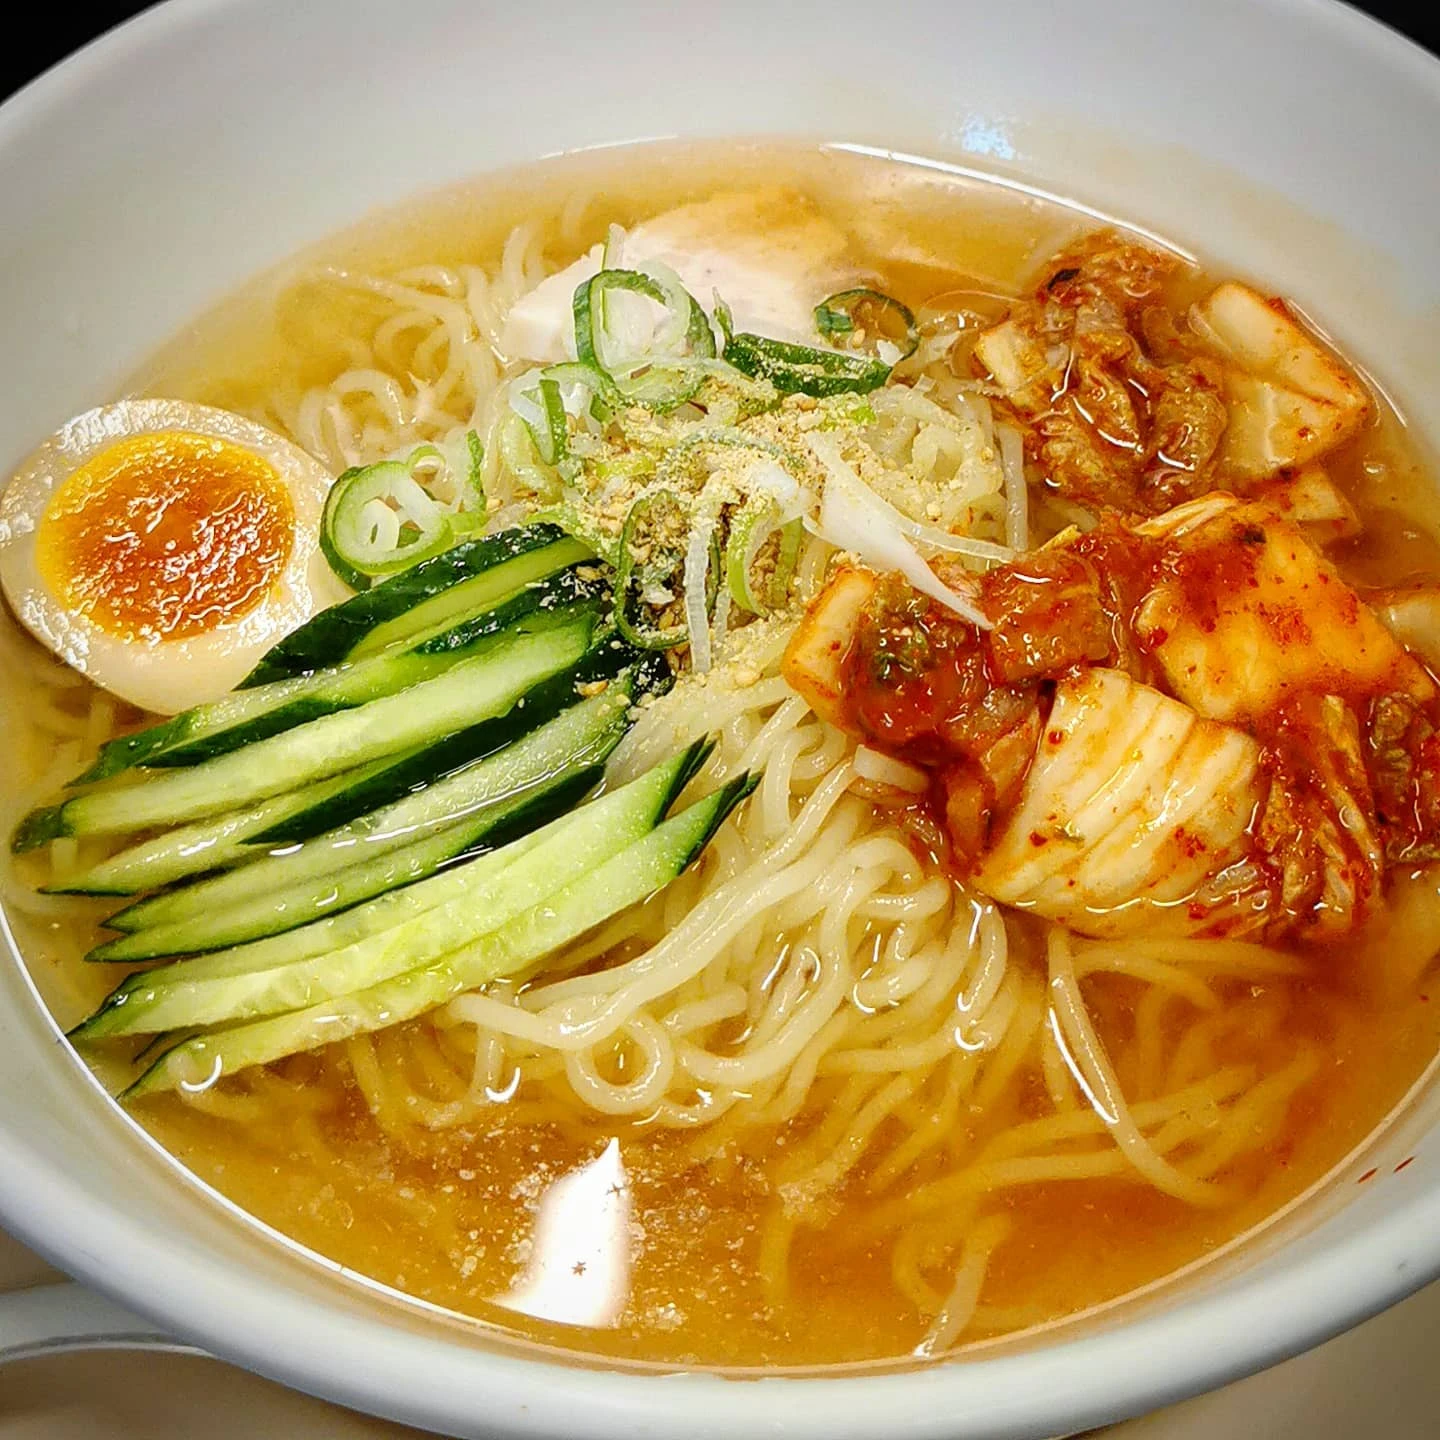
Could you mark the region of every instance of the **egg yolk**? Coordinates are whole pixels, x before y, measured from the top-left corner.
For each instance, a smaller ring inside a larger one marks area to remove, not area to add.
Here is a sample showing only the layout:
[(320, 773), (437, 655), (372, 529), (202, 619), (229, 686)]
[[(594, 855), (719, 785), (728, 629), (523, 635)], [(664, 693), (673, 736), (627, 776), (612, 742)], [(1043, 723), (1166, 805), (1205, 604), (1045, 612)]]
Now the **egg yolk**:
[(42, 579), (58, 600), (107, 632), (121, 639), (183, 639), (243, 617), (263, 600), (286, 566), (294, 540), (294, 512), (287, 486), (272, 465), (262, 457), (217, 437), (183, 432), (151, 432), (116, 442), (76, 469), (52, 494), (37, 531), (37, 562)]

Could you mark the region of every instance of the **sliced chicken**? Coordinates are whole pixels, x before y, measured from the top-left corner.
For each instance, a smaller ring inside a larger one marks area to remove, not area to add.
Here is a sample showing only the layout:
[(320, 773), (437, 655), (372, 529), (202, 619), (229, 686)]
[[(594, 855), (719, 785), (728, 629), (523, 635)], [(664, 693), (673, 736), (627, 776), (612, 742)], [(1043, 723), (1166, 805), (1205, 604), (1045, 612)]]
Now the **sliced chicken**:
[[(669, 211), (638, 224), (626, 234), (622, 263), (627, 268), (657, 260), (675, 271), (688, 291), (709, 311), (716, 291), (731, 306), (736, 328), (778, 338), (816, 343), (813, 309), (824, 298), (859, 281), (861, 274), (850, 257), (849, 237), (804, 197), (779, 186), (755, 191), (726, 193)], [(511, 307), (499, 339), (508, 359), (552, 363), (574, 358), (572, 308), (575, 289), (601, 269), (603, 246), (596, 246), (574, 263), (545, 280)]]

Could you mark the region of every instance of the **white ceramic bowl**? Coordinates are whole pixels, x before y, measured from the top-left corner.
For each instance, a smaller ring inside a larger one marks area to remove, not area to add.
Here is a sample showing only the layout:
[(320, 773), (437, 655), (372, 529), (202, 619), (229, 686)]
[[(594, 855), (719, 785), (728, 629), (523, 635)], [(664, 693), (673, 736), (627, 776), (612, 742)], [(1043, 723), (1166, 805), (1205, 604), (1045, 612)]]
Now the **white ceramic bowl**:
[[(644, 137), (784, 133), (887, 147), (1014, 175), (1175, 236), (1312, 304), (1424, 429), (1432, 419), (1413, 404), (1440, 381), (1440, 206), (1431, 147), (1440, 127), (1440, 64), (1339, 5), (1313, 0), (1222, 0), (1171, 6), (1144, 0), (736, 1), (724, 5), (551, 3), (518, 5), (459, 0), (190, 0), (154, 10), (52, 72), (0, 109), (1, 462), (7, 466), (61, 421), (101, 399), (147, 351), (252, 272), (372, 209), (439, 183), (553, 152)], [(933, 1437), (1050, 1435), (1131, 1414), (1257, 1369), (1362, 1319), (1440, 1272), (1440, 1146), (1427, 1133), (1440, 1102), (1425, 1095), (1344, 1175), (1241, 1252), (1040, 1347), (900, 1374), (809, 1380), (639, 1376), (486, 1345), (440, 1318), (389, 1306), (296, 1260), (183, 1179), (101, 1096), (46, 1024), (17, 966), (0, 965), (0, 1223), (85, 1281), (216, 1354), (358, 1408), (463, 1435)]]

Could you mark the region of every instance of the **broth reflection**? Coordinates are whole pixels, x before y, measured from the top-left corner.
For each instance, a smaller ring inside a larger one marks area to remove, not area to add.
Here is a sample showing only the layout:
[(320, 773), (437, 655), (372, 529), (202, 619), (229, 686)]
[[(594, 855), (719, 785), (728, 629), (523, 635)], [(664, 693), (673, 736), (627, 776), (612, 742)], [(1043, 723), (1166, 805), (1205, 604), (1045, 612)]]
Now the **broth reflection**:
[(617, 1139), (612, 1138), (598, 1157), (555, 1181), (540, 1199), (526, 1270), (518, 1283), (494, 1303), (542, 1320), (598, 1328), (613, 1327), (624, 1307), (629, 1292), (631, 1191)]

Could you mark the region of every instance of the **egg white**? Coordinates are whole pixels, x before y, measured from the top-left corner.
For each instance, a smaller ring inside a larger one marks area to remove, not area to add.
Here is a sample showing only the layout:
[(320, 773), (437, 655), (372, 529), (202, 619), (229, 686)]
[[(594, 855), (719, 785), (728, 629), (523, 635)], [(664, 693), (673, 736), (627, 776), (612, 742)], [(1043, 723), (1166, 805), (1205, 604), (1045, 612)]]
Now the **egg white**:
[[(334, 477), (307, 452), (261, 425), (219, 409), (172, 400), (127, 400), (93, 410), (70, 421), (23, 462), (0, 497), (0, 585), (16, 616), (48, 649), (100, 686), (145, 710), (168, 715), (220, 697), (236, 686), (270, 647), (313, 615), (349, 595), (319, 552), (319, 531), (325, 498)], [(39, 522), (55, 490), (77, 469), (120, 440), (154, 432), (185, 432), (218, 438), (266, 459), (289, 491), (294, 517), (292, 544), (285, 567), (262, 600), (241, 617), (220, 621), (206, 633), (174, 639), (114, 636), (65, 605), (46, 585), (36, 559)]]

